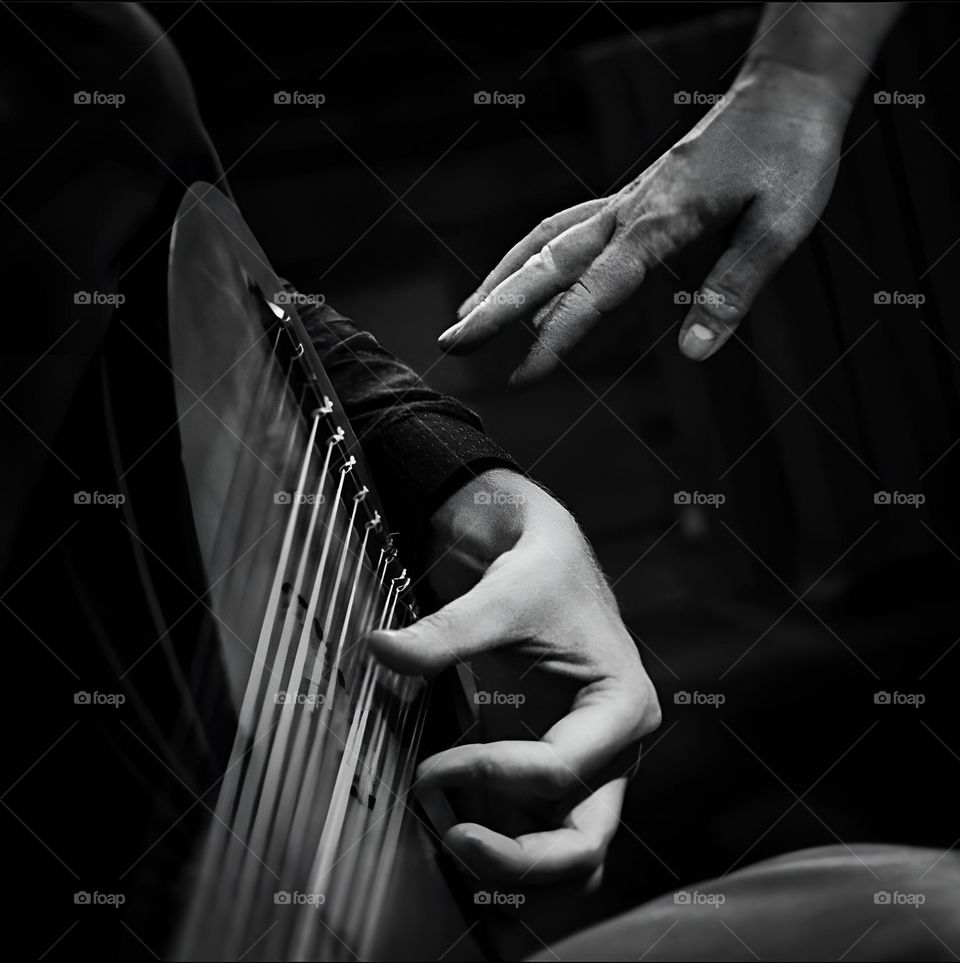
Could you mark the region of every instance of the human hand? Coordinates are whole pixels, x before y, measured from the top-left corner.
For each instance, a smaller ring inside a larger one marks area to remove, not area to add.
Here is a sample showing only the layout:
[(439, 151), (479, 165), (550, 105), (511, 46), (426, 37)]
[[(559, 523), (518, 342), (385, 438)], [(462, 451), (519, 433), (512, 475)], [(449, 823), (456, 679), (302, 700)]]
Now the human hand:
[(443, 844), (480, 879), (527, 885), (598, 876), (609, 843), (617, 829), (627, 778), (635, 767), (641, 737), (660, 725), (660, 705), (631, 637), (621, 621), (616, 602), (575, 520), (560, 504), (532, 482), (509, 470), (490, 470), (453, 494), (432, 518), (430, 585), (448, 605), (404, 629), (371, 633), (369, 647), (384, 664), (403, 673), (432, 675), (456, 663), (468, 663), (476, 681), (483, 742), (456, 746), (422, 761), (414, 778), (417, 789), (464, 789), (481, 808), (481, 821), (459, 823), (446, 834)]
[(440, 347), (459, 354), (474, 349), (509, 324), (520, 322), (534, 310), (535, 344), (511, 380), (521, 382), (542, 376), (609, 311), (635, 291), (650, 271), (704, 235), (732, 230), (729, 246), (704, 281), (681, 326), (680, 349), (690, 359), (703, 360), (715, 354), (732, 335), (764, 285), (813, 228), (829, 198), (835, 178), (842, 138), (852, 102), (824, 79), (789, 65), (764, 60), (747, 66), (722, 100), (684, 137), (629, 185), (610, 197), (589, 201), (550, 217), (513, 248), (458, 311), (459, 322), (440, 336)]

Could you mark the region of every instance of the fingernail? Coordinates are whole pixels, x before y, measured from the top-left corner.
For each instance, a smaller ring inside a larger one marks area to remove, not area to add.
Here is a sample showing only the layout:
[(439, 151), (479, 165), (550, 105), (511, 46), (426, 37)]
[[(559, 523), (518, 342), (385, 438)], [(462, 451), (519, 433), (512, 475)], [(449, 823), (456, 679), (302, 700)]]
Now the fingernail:
[(465, 320), (462, 320), (450, 327), (439, 336), (438, 341), (439, 345), (443, 348), (447, 347), (455, 338), (457, 333), (465, 327)]
[(681, 344), (682, 348), (687, 355), (695, 360), (700, 360), (708, 356), (713, 348), (716, 337), (716, 333), (702, 324), (694, 323), (684, 335)]

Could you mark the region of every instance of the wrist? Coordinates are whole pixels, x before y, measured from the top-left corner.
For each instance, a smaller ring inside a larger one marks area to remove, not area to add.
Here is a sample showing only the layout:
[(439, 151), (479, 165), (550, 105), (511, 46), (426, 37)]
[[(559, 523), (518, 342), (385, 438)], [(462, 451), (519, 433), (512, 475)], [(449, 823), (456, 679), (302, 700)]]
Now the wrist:
[(749, 73), (761, 65), (774, 65), (780, 69), (796, 71), (808, 94), (826, 99), (841, 98), (850, 106), (855, 102), (886, 36), (905, 6), (901, 3), (770, 3), (764, 5), (754, 41), (746, 55), (745, 71)]
[(473, 477), (449, 497), (431, 516), (428, 536), (432, 556), (455, 545), (461, 550), (490, 561), (514, 546), (534, 518), (544, 521), (569, 515), (565, 508), (538, 485), (517, 471), (505, 468), (493, 468)]
[(731, 99), (747, 95), (754, 91), (761, 93), (765, 101), (778, 106), (774, 109), (815, 116), (829, 121), (841, 128), (845, 127), (854, 105), (856, 90), (850, 92), (845, 85), (839, 85), (831, 78), (784, 60), (766, 55), (753, 54), (745, 61), (729, 91)]

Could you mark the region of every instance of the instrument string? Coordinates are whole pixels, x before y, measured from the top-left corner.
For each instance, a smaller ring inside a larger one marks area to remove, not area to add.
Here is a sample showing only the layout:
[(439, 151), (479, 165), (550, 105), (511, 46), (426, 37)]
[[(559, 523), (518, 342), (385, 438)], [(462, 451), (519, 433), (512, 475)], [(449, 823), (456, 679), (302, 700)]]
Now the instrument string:
[[(263, 701), (258, 725), (262, 731), (271, 720), (276, 719), (274, 732), (260, 751), (251, 754), (233, 825), (234, 832), (246, 844), (229, 847), (223, 878), (229, 884), (221, 889), (228, 896), (228, 886), (234, 887), (237, 895), (230, 900), (237, 918), (243, 920), (247, 918), (264, 847), (264, 841), (275, 798), (278, 775), (282, 768), (305, 655), (305, 645), (299, 643), (289, 668), (291, 643), (298, 612), (298, 602), (304, 583), (325, 482), (333, 450), (343, 437), (343, 429), (338, 429), (328, 442), (322, 470), (315, 489), (309, 521), (297, 564), (274, 658), (280, 680), (275, 687), (269, 682)], [(331, 508), (334, 519), (338, 510), (345, 478), (353, 466), (353, 460), (341, 468), (336, 495)], [(326, 530), (316, 581), (320, 580), (329, 551), (333, 529), (332, 518)], [(244, 928), (234, 926), (230, 935), (235, 940), (242, 938)], [(296, 496), (298, 503), (303, 497), (303, 484), (299, 484)], [(282, 680), (286, 678), (286, 690), (280, 699)], [(326, 412), (319, 410), (315, 414), (316, 419)], [(312, 444), (308, 448), (307, 461), (312, 453)]]
[[(271, 640), (279, 606), (284, 574), (286, 570), (299, 514), (300, 500), (298, 496), (294, 501), (285, 529), (279, 558), (276, 566), (248, 681), (241, 704), (237, 729), (230, 757), (231, 763), (224, 775), (215, 811), (215, 819), (208, 834), (201, 859), (200, 877), (197, 891), (201, 896), (192, 903), (185, 931), (188, 947), (192, 944), (204, 921), (206, 904), (212, 896), (217, 906), (216, 895), (221, 892), (223, 876), (218, 870), (232, 836), (228, 827), (234, 822), (231, 818), (241, 782), (241, 762), (248, 751), (255, 752), (262, 735), (262, 715), (257, 717), (256, 710)], [(306, 452), (298, 475), (297, 494), (303, 492), (320, 419), (319, 413), (314, 413)]]
[[(249, 529), (264, 517), (263, 506), (265, 498), (276, 497), (276, 476), (267, 479), (263, 477), (263, 462), (245, 444), (243, 453), (250, 456), (241, 460), (243, 501), (225, 513), (230, 515), (233, 527), (224, 536), (233, 534), (226, 553), (214, 566), (214, 571), (225, 571), (227, 575), (222, 589), (214, 582), (215, 591), (223, 598), (220, 607), (228, 611), (249, 612), (251, 622), (259, 622), (258, 600), (269, 595), (276, 548), (272, 539), (263, 538), (262, 530), (252, 537)], [(299, 400), (291, 401), (288, 383), (291, 367), (289, 363), (285, 378), (275, 375), (278, 362), (274, 361), (261, 406), (264, 417), (261, 434), (271, 446), (275, 444), (277, 434), (283, 438), (283, 447), (278, 459), (282, 478), (291, 477), (290, 466), (296, 462), (304, 433), (300, 418), (284, 417), (284, 407), (300, 412), (307, 387), (301, 390)], [(235, 566), (234, 561), (245, 556), (252, 543), (255, 548), (244, 565)], [(275, 407), (268, 404), (270, 389), (277, 390), (278, 402)]]
[[(309, 892), (326, 898), (325, 887), (335, 855), (359, 758), (359, 748), (369, 714), (370, 705), (379, 669), (372, 660), (368, 660), (350, 726), (319, 841), (309, 876)], [(297, 932), (294, 938), (294, 955), (298, 960), (303, 958), (313, 938), (317, 916), (301, 915)], [(383, 629), (396, 605), (398, 583), (402, 577), (396, 577), (391, 581), (377, 627)], [(331, 684), (328, 682), (328, 692), (332, 698)]]
[[(375, 566), (369, 553), (372, 535), (382, 527), (378, 514), (361, 526), (356, 519), (368, 490), (359, 484), (348, 513), (339, 511), (346, 481), (357, 461), (346, 452), (333, 499), (324, 499), (333, 452), (345, 438), (342, 430), (329, 439), (309, 519), (304, 526), (300, 509), (322, 416), (332, 413), (326, 398), (324, 408), (314, 412), (290, 512), (273, 573), (251, 672), (242, 699), (230, 767), (222, 779), (216, 819), (207, 837), (201, 862), (199, 897), (192, 905), (186, 933), (196, 936), (204, 928), (214, 953), (223, 950), (225, 932), (232, 948), (246, 933), (259, 938), (258, 925), (269, 906), (267, 887), (306, 881), (308, 892), (325, 894), (337, 870), (336, 901), (319, 914), (313, 906), (293, 906), (292, 926), (273, 926), (257, 950), (258, 958), (275, 958), (291, 943), (296, 958), (316, 955), (316, 924), (321, 916), (333, 918), (348, 933), (361, 932), (371, 886), (379, 894), (388, 865), (378, 858), (384, 851), (394, 855), (403, 811), (403, 792), (415, 760), (426, 700), (413, 697), (422, 685), (383, 668), (366, 652), (361, 640), (371, 628), (392, 627), (410, 612), (400, 598), (411, 582), (404, 571), (397, 577), (388, 576), (397, 554), (388, 536)], [(318, 561), (312, 566), (320, 503), (330, 505)], [(325, 577), (334, 536), (340, 541), (334, 579)], [(238, 573), (229, 586), (233, 594), (250, 590)], [(274, 422), (282, 422), (288, 391), (274, 411)], [(286, 465), (299, 432), (286, 435)], [(301, 622), (301, 588), (312, 585)], [(359, 850), (368, 834), (375, 844)], [(288, 363), (286, 383), (298, 355)], [(280, 623), (282, 596), (288, 605)], [(285, 699), (276, 698), (285, 680)], [(295, 567), (293, 579), (284, 578)]]
[[(332, 796), (309, 878), (308, 892), (319, 898), (327, 899), (326, 884), (334, 853), (333, 848), (339, 835), (349, 796), (349, 788), (356, 762), (356, 747), (368, 714), (370, 694), (374, 681), (375, 671), (373, 663), (369, 662), (365, 671)], [(313, 914), (309, 915), (301, 913), (294, 939), (294, 960), (306, 959), (314, 938), (316, 921)]]
[[(332, 519), (328, 526), (307, 609), (303, 622), (293, 663), (290, 671), (286, 698), (280, 703), (280, 718), (274, 736), (248, 841), (249, 850), (256, 854), (266, 853), (275, 825), (274, 818), (278, 793), (285, 778), (299, 779), (299, 775), (290, 769), (287, 752), (292, 736), (294, 746), (304, 714), (299, 700), (301, 684), (310, 650), (310, 638), (319, 590), (330, 548), (334, 527)], [(249, 857), (245, 849), (239, 885), (239, 919), (247, 920), (254, 916), (254, 898), (258, 889), (260, 864)], [(311, 522), (297, 575), (297, 590), (301, 587), (313, 534), (313, 522), (320, 508), (323, 478), (314, 503)], [(356, 464), (352, 455), (342, 467), (332, 512), (336, 517), (346, 477)], [(334, 597), (338, 595), (350, 539), (344, 539), (332, 592)], [(352, 532), (362, 497), (354, 497), (347, 530)], [(295, 609), (292, 604), (287, 614), (288, 620)]]
[[(313, 751), (323, 735), (316, 730), (326, 724), (320, 721), (326, 710), (324, 706), (318, 705), (317, 688), (312, 677), (322, 671), (323, 655), (319, 650), (312, 669), (308, 669), (308, 685), (302, 707), (298, 705), (301, 715), (298, 721), (294, 745), (284, 777), (280, 798), (267, 849), (269, 865), (278, 866), (282, 878), (291, 879), (289, 849), (293, 849), (299, 854), (308, 838), (304, 834), (305, 828), (297, 817), (305, 813), (306, 809), (298, 804), (305, 793), (308, 799), (315, 799), (308, 787), (315, 785), (319, 753)], [(379, 514), (363, 526), (363, 537), (356, 557), (344, 619), (345, 624), (349, 623), (356, 598), (361, 575), (364, 571), (364, 560), (368, 561), (367, 548), (372, 531), (379, 526)], [(266, 955), (279, 955), (281, 951), (271, 942)], [(364, 487), (356, 498), (361, 499), (367, 491)]]
[[(349, 730), (349, 722), (344, 713), (348, 710), (348, 706), (341, 707), (334, 694), (338, 678), (335, 659), (328, 677), (327, 689), (318, 704), (323, 713), (318, 715), (318, 729), (311, 753), (310, 767), (321, 774), (329, 767), (331, 761), (325, 752), (330, 734), (342, 745)], [(317, 788), (318, 797), (314, 797), (316, 804), (310, 807), (306, 796), (299, 799), (294, 819), (294, 833), (290, 841), (290, 858), (301, 864), (296, 878), (306, 877), (312, 864), (312, 849), (297, 845), (295, 840), (304, 838), (311, 840), (318, 838), (326, 812), (326, 804), (332, 792), (333, 778), (326, 782), (321, 781)], [(377, 569), (375, 590), (366, 601), (359, 631), (363, 634), (375, 625), (377, 600), (383, 597), (384, 585), (393, 556), (393, 551), (381, 548)], [(306, 837), (295, 830), (301, 827), (307, 814), (310, 819), (310, 832)], [(346, 683), (345, 692), (346, 697), (354, 690), (352, 685)], [(338, 735), (337, 730), (341, 725), (342, 716), (343, 739)]]
[[(390, 809), (389, 821), (382, 844), (378, 849), (378, 861), (374, 873), (374, 885), (367, 897), (365, 921), (366, 925), (360, 944), (360, 959), (369, 959), (373, 956), (375, 934), (373, 923), (378, 917), (386, 896), (392, 868), (397, 851), (405, 810), (405, 798), (412, 788), (412, 778), (424, 725), (428, 700), (421, 694), (413, 732), (409, 742), (402, 773), (397, 787), (404, 793)], [(410, 680), (414, 684), (420, 680)]]
[[(337, 859), (337, 854), (343, 851), (345, 837), (355, 839), (363, 829), (367, 808), (361, 799), (351, 813), (350, 798), (356, 782), (369, 767), (365, 758), (372, 743), (370, 724), (372, 716), (375, 723), (382, 719), (383, 713), (373, 713), (375, 700), (382, 702), (389, 691), (382, 683), (388, 674), (395, 676), (369, 656), (365, 662), (364, 684), (366, 689), (358, 702), (347, 743), (338, 772), (334, 790), (311, 873), (311, 893), (327, 895), (334, 869), (343, 858)], [(391, 582), (389, 604), (380, 619), (379, 628), (392, 627), (400, 594), (411, 584), (405, 570)], [(295, 951), (299, 956), (311, 942), (315, 928), (313, 919), (307, 917), (302, 923)], [(350, 889), (334, 887), (337, 902), (330, 907), (329, 916), (337, 915), (338, 906), (343, 908)]]
[[(292, 868), (287, 877), (307, 881), (313, 858), (312, 853), (322, 832), (326, 819), (338, 763), (327, 751), (330, 735), (343, 746), (345, 741), (337, 734), (338, 722), (333, 710), (340, 714), (339, 707), (326, 698), (312, 709), (316, 722), (304, 779), (304, 784), (296, 803), (291, 830), (287, 837), (286, 864)], [(376, 568), (374, 590), (365, 601), (359, 623), (361, 635), (373, 627), (376, 611), (376, 600), (382, 596), (388, 571), (394, 556), (392, 549), (381, 547)], [(270, 944), (279, 956), (293, 938), (293, 932), (280, 933), (278, 926), (270, 935), (276, 937)], [(344, 718), (344, 733), (348, 733), (349, 725)], [(379, 527), (379, 517), (374, 520)]]

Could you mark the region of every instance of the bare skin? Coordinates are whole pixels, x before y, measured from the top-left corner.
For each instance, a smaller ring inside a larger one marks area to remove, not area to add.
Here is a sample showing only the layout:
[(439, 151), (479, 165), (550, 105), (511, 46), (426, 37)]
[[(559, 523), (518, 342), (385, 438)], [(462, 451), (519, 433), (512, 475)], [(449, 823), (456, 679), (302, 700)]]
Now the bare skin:
[(660, 724), (657, 696), (593, 554), (572, 516), (547, 493), (517, 473), (497, 469), (483, 474), (451, 497), (433, 517), (430, 582), (447, 605), (406, 629), (371, 634), (369, 644), (382, 661), (399, 671), (431, 675), (455, 663), (469, 663), (480, 698), (482, 741), (453, 747), (421, 762), (416, 778), (418, 789), (466, 789), (479, 821), (462, 822), (447, 833), (444, 843), (480, 879), (531, 885), (597, 875), (618, 825), (627, 778), (635, 767), (641, 738)]
[(508, 326), (532, 317), (537, 340), (511, 380), (522, 382), (542, 377), (558, 365), (562, 356), (611, 310), (637, 290), (649, 272), (703, 236), (731, 231), (730, 245), (706, 277), (679, 331), (680, 351), (694, 361), (710, 358), (731, 338), (765, 284), (814, 227), (829, 199), (841, 154), (842, 141), (853, 102), (882, 39), (899, 12), (900, 4), (768, 4), (755, 41), (733, 86), (703, 119), (636, 179), (614, 195), (587, 202), (549, 217), (510, 251), (458, 311), (458, 323), (440, 335), (441, 348), (458, 353), (472, 350)]

